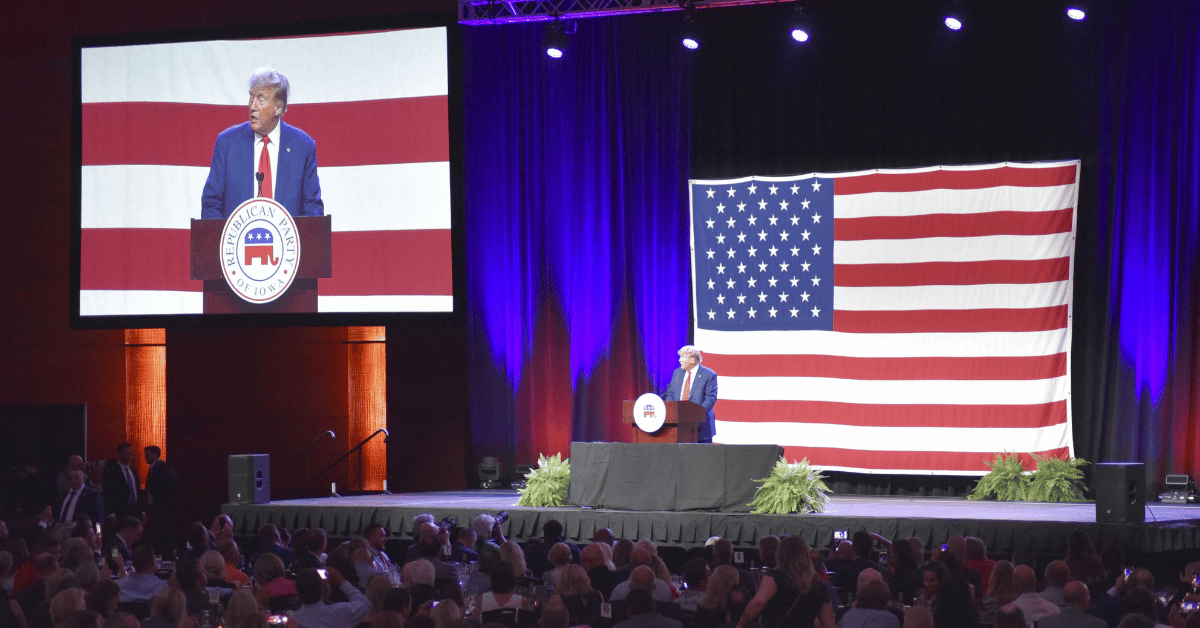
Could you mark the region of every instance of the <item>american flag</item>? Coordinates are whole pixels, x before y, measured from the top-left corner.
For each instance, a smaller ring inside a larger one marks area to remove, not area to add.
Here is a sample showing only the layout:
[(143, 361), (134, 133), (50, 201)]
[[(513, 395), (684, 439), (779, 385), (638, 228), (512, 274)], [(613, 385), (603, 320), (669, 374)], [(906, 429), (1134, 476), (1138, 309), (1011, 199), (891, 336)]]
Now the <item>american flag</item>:
[(695, 343), (719, 377), (716, 442), (781, 444), (789, 461), (805, 458), (820, 468), (861, 472), (981, 475), (998, 453), (1073, 456), (1070, 399), (1071, 298), (1079, 161), (1029, 164), (1012, 163), (690, 182)]
[(257, 67), (272, 65), (290, 79), (289, 107), (282, 119), (308, 133), (316, 141), (319, 176), (326, 213), (332, 217), (333, 278), (319, 279), (319, 312), (450, 311), (452, 307), (447, 31), (444, 27), (325, 36), (83, 48), (80, 59), (82, 108), (81, 234), (80, 315), (175, 314), (202, 312), (202, 282), (189, 279), (189, 220), (200, 217), (200, 199), (218, 133), (248, 119), (248, 78)]

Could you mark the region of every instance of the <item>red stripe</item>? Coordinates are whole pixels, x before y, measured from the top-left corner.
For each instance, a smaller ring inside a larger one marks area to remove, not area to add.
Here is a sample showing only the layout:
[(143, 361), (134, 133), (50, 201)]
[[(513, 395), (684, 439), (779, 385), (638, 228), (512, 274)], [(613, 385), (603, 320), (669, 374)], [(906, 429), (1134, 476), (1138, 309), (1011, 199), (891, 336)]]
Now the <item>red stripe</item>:
[(1038, 212), (1022, 212), (1008, 211), (971, 214), (933, 214), (909, 216), (848, 218), (835, 218), (836, 241), (885, 240), (944, 237), (973, 237), (1003, 235), (1045, 235), (1071, 232), (1073, 208), (1059, 210)]
[(1066, 400), (1040, 404), (1010, 405), (885, 404), (860, 404), (822, 401), (742, 400), (722, 399), (717, 406), (718, 417), (723, 421), (749, 423), (783, 423), (848, 425), (874, 427), (911, 427), (986, 428), (1002, 427), (1013, 428), (1038, 428), (1061, 424), (1067, 421)]
[[(334, 232), (332, 238), (333, 278), (320, 280), (320, 295), (452, 295), (451, 243), (449, 230), (409, 230), (400, 231)], [(190, 232), (186, 229), (83, 229), (82, 234), (82, 251), (81, 288), (89, 290), (168, 290), (201, 291), (203, 282), (190, 280), (189, 256)]]
[(1067, 305), (1038, 308), (1002, 309), (871, 311), (835, 310), (833, 320), (833, 331), (852, 333), (934, 333), (979, 332), (1022, 332), (1041, 331), (1066, 328), (1068, 320)]
[(1070, 258), (1065, 257), (1045, 260), (1004, 260), (965, 262), (934, 262), (899, 264), (835, 264), (835, 282), (837, 286), (856, 287), (939, 285), (1024, 284), (1064, 281), (1069, 278)]
[(945, 189), (963, 190), (968, 189), (979, 189), (1002, 186), (1025, 187), (1045, 187), (1075, 184), (1077, 168), (1074, 164), (1069, 166), (1022, 168), (1007, 166), (978, 170), (953, 171), (948, 169), (913, 173), (873, 173), (864, 175), (840, 177), (835, 180), (835, 195), (844, 195), (877, 192), (906, 192)]
[[(319, 167), (377, 164), (440, 162), (449, 160), (448, 101), (446, 96), (422, 97), (291, 105), (283, 119), (306, 132), (317, 142)], [(147, 164), (153, 165), (210, 166), (216, 137), (222, 130), (247, 120), (248, 107), (183, 103), (134, 102), (86, 103), (82, 106), (82, 164), (87, 165)]]
[[(885, 471), (928, 470), (947, 472), (985, 472), (989, 470), (987, 464), (995, 460), (996, 455), (1005, 452), (991, 452), (987, 453), (930, 451), (920, 452), (863, 451), (857, 450), (808, 447), (785, 447), (784, 455), (789, 462), (806, 458), (814, 465)], [(1048, 455), (1065, 459), (1070, 455), (1066, 447), (1044, 451), (1019, 454), (1028, 470), (1036, 469), (1036, 465), (1031, 454)]]
[[(1041, 356), (965, 357), (935, 357), (871, 358), (819, 355), (732, 355), (704, 353), (704, 363), (723, 376), (744, 377), (816, 377), (858, 380), (1035, 380), (1065, 376), (1067, 372), (1067, 359), (1065, 353)], [(722, 401), (722, 408), (730, 401)]]
[(81, 236), (81, 290), (160, 290), (200, 292), (203, 282), (190, 280), (190, 234), (188, 230), (172, 229), (83, 229)]
[(334, 232), (332, 236), (333, 277), (320, 280), (319, 294), (330, 296), (385, 295), (452, 295), (451, 235), (448, 230), (414, 230)]

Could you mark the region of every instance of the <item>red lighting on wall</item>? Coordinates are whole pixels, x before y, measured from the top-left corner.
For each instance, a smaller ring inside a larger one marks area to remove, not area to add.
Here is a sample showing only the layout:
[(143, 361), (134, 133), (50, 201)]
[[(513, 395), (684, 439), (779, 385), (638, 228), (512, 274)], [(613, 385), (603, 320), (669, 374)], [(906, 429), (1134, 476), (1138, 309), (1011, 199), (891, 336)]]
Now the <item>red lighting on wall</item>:
[(163, 458), (166, 459), (166, 409), (165, 362), (166, 356), (165, 329), (125, 329), (126, 431), (126, 439), (133, 445), (135, 465), (144, 483), (147, 469), (141, 453), (143, 448), (150, 445), (158, 445), (163, 451)]
[[(376, 431), (386, 427), (386, 338), (385, 327), (360, 327), (347, 327), (348, 353), (348, 429), (350, 446), (356, 445)], [(386, 476), (386, 447), (381, 433), (363, 447), (362, 482), (364, 490), (381, 490)], [(351, 456), (350, 465), (352, 479), (357, 473), (356, 456)]]

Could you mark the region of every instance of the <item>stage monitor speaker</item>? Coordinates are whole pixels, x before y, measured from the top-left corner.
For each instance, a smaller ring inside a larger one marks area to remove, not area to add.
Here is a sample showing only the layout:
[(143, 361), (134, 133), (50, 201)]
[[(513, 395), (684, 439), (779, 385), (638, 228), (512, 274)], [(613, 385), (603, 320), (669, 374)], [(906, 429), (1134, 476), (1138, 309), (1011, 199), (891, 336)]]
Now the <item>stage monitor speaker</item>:
[(1095, 496), (1097, 522), (1142, 523), (1145, 519), (1145, 467), (1143, 463), (1100, 463), (1094, 466), (1093, 489)]
[(232, 504), (263, 504), (270, 502), (270, 479), (269, 454), (228, 455), (228, 502)]

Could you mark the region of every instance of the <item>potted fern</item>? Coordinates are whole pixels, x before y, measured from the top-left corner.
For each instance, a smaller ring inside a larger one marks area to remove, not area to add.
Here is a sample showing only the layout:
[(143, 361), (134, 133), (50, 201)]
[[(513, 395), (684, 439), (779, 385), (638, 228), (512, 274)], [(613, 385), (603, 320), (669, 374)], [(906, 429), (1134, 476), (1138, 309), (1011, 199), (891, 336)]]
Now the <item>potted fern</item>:
[(780, 514), (824, 512), (830, 491), (821, 473), (809, 465), (807, 459), (791, 464), (781, 457), (768, 477), (757, 481), (763, 483), (756, 491), (754, 500), (749, 504), (753, 514)]
[(986, 465), (990, 468), (989, 473), (982, 477), (972, 492), (968, 495), (968, 499), (983, 500), (994, 499), (1000, 501), (1021, 501), (1027, 499), (1027, 479), (1024, 466), (1018, 455), (1006, 452), (1001, 454), (997, 454), (995, 459)]
[(1053, 502), (1079, 502), (1086, 501), (1085, 495), (1084, 476), (1081, 467), (1089, 462), (1079, 458), (1072, 458), (1065, 460), (1050, 456), (1033, 455), (1038, 467), (1029, 477), (1026, 499), (1030, 501)]
[(563, 460), (560, 453), (550, 457), (539, 455), (538, 467), (526, 474), (526, 487), (519, 490), (520, 498), (516, 505), (526, 507), (557, 507), (565, 505), (570, 481), (570, 469), (569, 460)]

